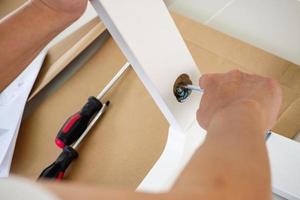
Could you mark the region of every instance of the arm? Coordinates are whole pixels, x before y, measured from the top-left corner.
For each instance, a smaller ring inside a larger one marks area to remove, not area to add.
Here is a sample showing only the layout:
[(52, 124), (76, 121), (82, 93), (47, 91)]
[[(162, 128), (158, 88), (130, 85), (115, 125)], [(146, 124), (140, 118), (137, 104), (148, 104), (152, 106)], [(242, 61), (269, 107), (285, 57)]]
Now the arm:
[(245, 200), (258, 199), (270, 199), (271, 191), (269, 164), (267, 154), (264, 138), (265, 129), (262, 116), (258, 106), (254, 102), (246, 101), (224, 109), (214, 116), (207, 130), (207, 134), (206, 141), (194, 155), (192, 160), (179, 179), (175, 187), (177, 189), (198, 187), (201, 192), (210, 194), (208, 199), (241, 199)]
[(238, 71), (234, 71), (224, 74), (214, 74), (202, 76), (200, 83), (201, 87), (205, 90), (197, 116), (200, 125), (207, 130), (207, 136), (205, 142), (196, 152), (191, 161), (186, 168), (177, 181), (175, 185), (169, 193), (154, 195), (116, 190), (104, 190), (83, 186), (76, 186), (64, 185), (63, 187), (55, 185), (48, 185), (49, 188), (57, 193), (64, 199), (75, 199), (81, 195), (88, 195), (89, 199), (97, 198), (114, 199), (170, 199), (174, 200), (178, 199), (189, 199), (193, 200), (200, 199), (212, 200), (229, 199), (251, 200), (255, 199), (270, 200), (271, 196), (270, 170), (265, 142), (265, 133), (275, 124), (281, 103), (281, 91), (279, 86), (274, 80), (254, 75), (245, 74)]
[(205, 92), (202, 98), (200, 106), (197, 115), (198, 120), (201, 126), (207, 130), (207, 136), (205, 142), (195, 154), (192, 160), (188, 166), (183, 172), (175, 186), (175, 190), (186, 187), (195, 188), (203, 192), (213, 196), (207, 199), (241, 199), (245, 200), (258, 199), (271, 199), (271, 185), (270, 170), (265, 142), (265, 133), (274, 126), (281, 104), (282, 95), (281, 90), (277, 82), (272, 79), (243, 73), (235, 70), (225, 74), (215, 74), (205, 75), (201, 78), (200, 83)]
[(48, 42), (67, 27), (79, 17), (85, 9), (87, 1), (85, 0), (66, 0), (61, 3), (63, 1), (56, 0), (52, 1), (48, 0), (32, 0), (27, 2), (20, 8), (0, 21), (0, 91), (2, 91), (11, 81), (15, 79), (17, 75), (23, 71), (25, 67), (29, 64), (42, 48), (46, 46)]

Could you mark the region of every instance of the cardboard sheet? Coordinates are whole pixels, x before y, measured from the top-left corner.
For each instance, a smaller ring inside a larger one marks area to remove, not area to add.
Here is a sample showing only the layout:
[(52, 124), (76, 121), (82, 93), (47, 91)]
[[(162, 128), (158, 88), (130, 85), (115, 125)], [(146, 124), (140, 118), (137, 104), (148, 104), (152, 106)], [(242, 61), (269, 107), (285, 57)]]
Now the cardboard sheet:
[(17, 8), (26, 2), (26, 0), (1, 0), (0, 3), (0, 19), (16, 9)]
[[(134, 189), (139, 184), (158, 158), (163, 150), (167, 139), (168, 123), (160, 112), (135, 73), (131, 70), (115, 88), (108, 97), (112, 102), (112, 106), (84, 143), (80, 151), (81, 156), (74, 164), (67, 179), (90, 183), (108, 186), (126, 186)], [(114, 42), (110, 39), (104, 47), (79, 71), (56, 92), (39, 104), (31, 115), (23, 121), (14, 159), (12, 172), (27, 177), (36, 178), (42, 169), (55, 159), (59, 152), (53, 141), (58, 129), (70, 113), (76, 112), (86, 101), (87, 96), (97, 94), (125, 61), (124, 57)], [(283, 85), (284, 93), (284, 104), (279, 122), (274, 130), (282, 135), (293, 137), (299, 130), (299, 112), (292, 113), (296, 110), (292, 106), (298, 107), (299, 91), (299, 80), (297, 79), (300, 67), (247, 44), (183, 17), (178, 15), (172, 15), (202, 73), (213, 72), (224, 72), (237, 67), (245, 71), (274, 77)], [(90, 168), (88, 172), (85, 167)]]
[[(67, 179), (99, 184), (104, 185), (126, 186), (135, 188), (144, 177), (158, 158), (165, 144), (167, 138), (168, 124), (164, 118), (148, 93), (136, 75), (133, 70), (129, 70), (116, 86), (112, 89), (106, 98), (111, 101), (111, 105), (104, 116), (83, 143), (80, 149), (80, 158), (75, 162)], [(17, 144), (12, 168), (12, 172), (19, 174), (35, 179), (41, 171), (46, 166), (55, 159), (60, 151), (54, 143), (54, 139), (59, 129), (65, 120), (71, 113), (75, 113), (86, 101), (88, 96), (97, 95), (106, 84), (126, 61), (124, 57), (111, 38), (94, 57), (70, 79), (60, 88), (37, 106), (35, 111), (23, 121)]]
[(89, 22), (67, 37), (62, 41), (58, 43), (49, 49), (47, 54), (46, 59), (42, 67), (42, 70), (36, 83), (35, 84), (30, 96), (29, 100), (33, 98), (37, 94), (54, 78), (75, 58), (86, 48), (102, 33), (107, 29), (99, 19), (95, 18)]

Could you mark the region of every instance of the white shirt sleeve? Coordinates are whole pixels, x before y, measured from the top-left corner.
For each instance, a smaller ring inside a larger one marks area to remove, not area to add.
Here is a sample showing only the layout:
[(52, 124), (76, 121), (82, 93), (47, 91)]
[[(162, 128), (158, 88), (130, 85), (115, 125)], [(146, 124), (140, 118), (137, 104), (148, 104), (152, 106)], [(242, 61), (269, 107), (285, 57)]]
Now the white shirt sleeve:
[(59, 198), (54, 195), (41, 186), (37, 184), (34, 182), (18, 177), (12, 177), (8, 178), (4, 178), (0, 179), (0, 199), (11, 200), (9, 199), (18, 200), (59, 200)]

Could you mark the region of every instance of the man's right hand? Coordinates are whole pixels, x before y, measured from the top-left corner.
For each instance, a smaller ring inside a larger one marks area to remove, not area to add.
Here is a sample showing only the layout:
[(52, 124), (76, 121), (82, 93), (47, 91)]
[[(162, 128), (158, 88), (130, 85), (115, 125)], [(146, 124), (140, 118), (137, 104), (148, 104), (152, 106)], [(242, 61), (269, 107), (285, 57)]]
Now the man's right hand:
[(197, 115), (198, 122), (203, 128), (207, 129), (209, 126), (211, 121), (217, 113), (223, 110), (229, 111), (229, 112), (240, 108), (241, 104), (244, 108), (249, 106), (249, 113), (253, 110), (261, 112), (264, 120), (263, 123), (267, 131), (275, 125), (282, 101), (282, 92), (279, 84), (273, 79), (264, 77), (257, 75), (252, 75), (235, 70), (234, 70), (224, 74), (206, 74), (202, 76), (199, 83), (204, 92)]

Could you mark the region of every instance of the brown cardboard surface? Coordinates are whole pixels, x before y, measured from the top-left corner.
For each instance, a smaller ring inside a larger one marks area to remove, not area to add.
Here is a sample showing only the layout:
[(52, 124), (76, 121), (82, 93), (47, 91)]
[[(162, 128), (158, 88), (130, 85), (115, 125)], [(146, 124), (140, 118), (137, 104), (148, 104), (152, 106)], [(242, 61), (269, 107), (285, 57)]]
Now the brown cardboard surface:
[[(133, 70), (129, 70), (120, 81), (106, 97), (111, 101), (111, 105), (103, 119), (97, 125), (93, 130), (91, 135), (87, 137), (80, 149), (80, 157), (74, 164), (68, 179), (105, 185), (126, 186), (135, 188), (158, 158), (165, 144), (168, 130), (168, 124), (137, 77)], [(97, 54), (56, 92), (38, 106), (34, 112), (28, 118), (23, 121), (19, 135), (12, 167), (12, 172), (28, 177), (36, 178), (43, 168), (55, 159), (60, 151), (54, 144), (54, 139), (57, 132), (65, 120), (71, 113), (75, 113), (86, 101), (88, 96), (97, 94), (113, 76), (117, 71), (126, 61), (124, 57), (113, 41), (114, 40), (110, 39)]]
[[(130, 70), (111, 92), (107, 97), (112, 103), (106, 114), (93, 130), (91, 135), (85, 140), (80, 150), (80, 158), (75, 162), (67, 179), (109, 186), (124, 186), (135, 188), (155, 162), (162, 151), (167, 138), (168, 124), (134, 72)], [(59, 89), (38, 105), (32, 114), (22, 122), (12, 166), (12, 172), (28, 177), (36, 178), (42, 169), (55, 159), (60, 151), (55, 146), (53, 141), (57, 131), (68, 116), (78, 110), (85, 102), (89, 95), (97, 94), (112, 77), (126, 60), (111, 38), (101, 50), (81, 69)], [(202, 73), (215, 72), (224, 72), (234, 68), (238, 68), (244, 71), (273, 77), (282, 84), (284, 92), (284, 104), (279, 121), (274, 130), (279, 133), (292, 138), (299, 130), (299, 92), (299, 81), (296, 75), (300, 73), (298, 66), (233, 38), (225, 35), (210, 28), (178, 15), (173, 15), (176, 22), (188, 46)]]
[(42, 89), (55, 77), (73, 60), (90, 44), (102, 33), (106, 30), (104, 25), (99, 18), (95, 18), (67, 37), (63, 40), (52, 47), (48, 51), (44, 62), (36, 82), (35, 83), (33, 89), (29, 98), (29, 100), (31, 99)]
[(26, 2), (26, 0), (1, 0), (0, 3), (0, 19), (7, 15), (8, 14), (13, 11), (20, 6)]

